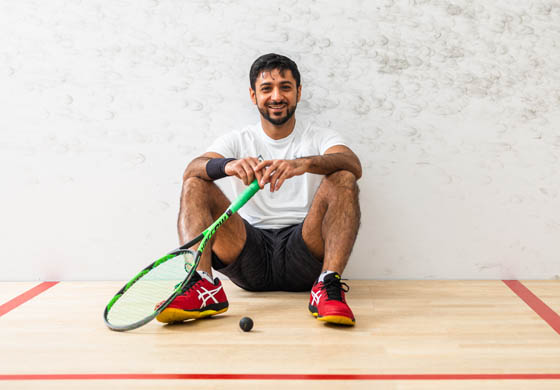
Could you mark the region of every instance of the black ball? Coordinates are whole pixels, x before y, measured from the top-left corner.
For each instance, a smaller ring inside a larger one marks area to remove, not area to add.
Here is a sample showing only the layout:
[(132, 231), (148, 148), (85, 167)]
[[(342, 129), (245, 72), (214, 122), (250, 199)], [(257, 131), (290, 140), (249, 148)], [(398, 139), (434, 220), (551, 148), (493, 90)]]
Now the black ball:
[(240, 328), (245, 332), (246, 332), (250, 331), (253, 327), (253, 323), (254, 324), (252, 319), (248, 317), (242, 317), (239, 323)]

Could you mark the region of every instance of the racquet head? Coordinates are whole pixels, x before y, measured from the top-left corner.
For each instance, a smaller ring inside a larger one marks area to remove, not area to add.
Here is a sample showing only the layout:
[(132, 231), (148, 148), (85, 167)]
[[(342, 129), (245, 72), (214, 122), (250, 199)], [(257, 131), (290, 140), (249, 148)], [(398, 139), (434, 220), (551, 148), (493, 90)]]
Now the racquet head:
[[(255, 179), (218, 219), (196, 238), (146, 267), (119, 290), (106, 307), (104, 313), (104, 319), (107, 326), (111, 329), (117, 331), (123, 331), (135, 329), (149, 322), (161, 312), (179, 295), (183, 292), (183, 288), (188, 284), (200, 261), (200, 258), (206, 244), (219, 227), (232, 215), (238, 211), (260, 188), (258, 183)], [(200, 242), (196, 252), (187, 249)]]
[(105, 309), (104, 318), (106, 324), (111, 330), (122, 331), (130, 330), (140, 327), (153, 319), (177, 296), (181, 294), (182, 287), (189, 281), (196, 268), (199, 256), (190, 249), (174, 251), (151, 264), (140, 272), (125, 285), (111, 300)]

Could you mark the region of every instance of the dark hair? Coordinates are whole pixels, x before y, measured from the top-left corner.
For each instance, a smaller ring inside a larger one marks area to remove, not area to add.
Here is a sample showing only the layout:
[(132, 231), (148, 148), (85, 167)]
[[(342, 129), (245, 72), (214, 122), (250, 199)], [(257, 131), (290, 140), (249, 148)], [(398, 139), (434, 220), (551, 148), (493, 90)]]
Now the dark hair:
[(296, 82), (296, 88), (299, 88), (301, 79), (299, 71), (295, 62), (287, 57), (273, 53), (269, 53), (261, 56), (255, 60), (251, 67), (249, 77), (250, 75), (250, 84), (252, 89), (255, 90), (256, 79), (261, 71), (277, 69), (281, 71), (288, 69), (290, 70)]

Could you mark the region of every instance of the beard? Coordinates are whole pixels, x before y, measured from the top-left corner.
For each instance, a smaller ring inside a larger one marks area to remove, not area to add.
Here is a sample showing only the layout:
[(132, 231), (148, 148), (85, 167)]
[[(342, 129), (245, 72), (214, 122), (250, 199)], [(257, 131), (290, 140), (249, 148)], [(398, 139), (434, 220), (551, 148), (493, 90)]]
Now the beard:
[(262, 108), (257, 105), (259, 111), (262, 116), (268, 121), (272, 124), (276, 126), (280, 126), (284, 124), (291, 119), (295, 112), (297, 107), (297, 102), (295, 105), (290, 107), (290, 106), (287, 107), (287, 111), (285, 116), (277, 118), (271, 116), (268, 111), (267, 107)]

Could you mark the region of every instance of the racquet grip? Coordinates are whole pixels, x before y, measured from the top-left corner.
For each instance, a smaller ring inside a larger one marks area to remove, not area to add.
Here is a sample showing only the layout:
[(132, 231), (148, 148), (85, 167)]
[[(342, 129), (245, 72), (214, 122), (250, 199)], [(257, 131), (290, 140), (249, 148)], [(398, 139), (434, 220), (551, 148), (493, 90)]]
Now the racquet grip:
[(237, 212), (255, 193), (259, 191), (260, 187), (256, 178), (244, 191), (231, 205), (228, 210), (231, 210), (232, 214)]

